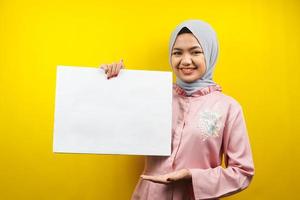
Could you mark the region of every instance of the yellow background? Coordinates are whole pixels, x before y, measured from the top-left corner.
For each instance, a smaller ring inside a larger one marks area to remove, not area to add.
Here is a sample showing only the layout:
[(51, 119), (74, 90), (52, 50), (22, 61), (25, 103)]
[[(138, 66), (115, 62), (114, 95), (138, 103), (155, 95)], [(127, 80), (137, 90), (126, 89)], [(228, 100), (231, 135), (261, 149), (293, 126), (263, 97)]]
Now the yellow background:
[(143, 167), (143, 156), (54, 154), (52, 148), (56, 65), (88, 66), (96, 67), (103, 63), (109, 63), (123, 59), (127, 69), (170, 70), (168, 59), (168, 45), (170, 33), (177, 24), (186, 19), (202, 19), (210, 23), (216, 30), (220, 43), (220, 55), (217, 65), (214, 78), (223, 88), (224, 93), (231, 95), (239, 101), (243, 107), (252, 148), (256, 172), (253, 181), (248, 189), (227, 199), (263, 200), (268, 199), (295, 199), (300, 198), (299, 190), (300, 114), (299, 104), (300, 2), (295, 0), (243, 1), (156, 1), (100, 1), (92, 0), (78, 1), (0, 0), (0, 160), (0, 199), (7, 200), (41, 200), (78, 200), (115, 199), (129, 199)]

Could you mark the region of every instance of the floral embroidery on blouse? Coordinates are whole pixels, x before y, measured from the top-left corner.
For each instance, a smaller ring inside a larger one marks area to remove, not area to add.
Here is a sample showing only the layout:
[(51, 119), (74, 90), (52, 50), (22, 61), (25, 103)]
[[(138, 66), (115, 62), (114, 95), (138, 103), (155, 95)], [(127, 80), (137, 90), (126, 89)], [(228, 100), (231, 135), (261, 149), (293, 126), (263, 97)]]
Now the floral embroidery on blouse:
[(210, 111), (206, 111), (208, 110), (199, 113), (198, 123), (197, 127), (200, 128), (202, 136), (203, 136), (203, 141), (204, 141), (209, 137), (218, 137), (222, 126), (221, 120), (221, 114), (219, 114), (218, 112)]

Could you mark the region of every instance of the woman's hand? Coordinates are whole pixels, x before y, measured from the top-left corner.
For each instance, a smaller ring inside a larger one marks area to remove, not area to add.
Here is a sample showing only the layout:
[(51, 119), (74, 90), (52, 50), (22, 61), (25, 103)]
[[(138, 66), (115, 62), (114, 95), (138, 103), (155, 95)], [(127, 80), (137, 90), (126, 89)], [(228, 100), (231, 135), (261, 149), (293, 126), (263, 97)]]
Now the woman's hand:
[(141, 179), (142, 178), (145, 180), (151, 181), (156, 183), (165, 184), (170, 184), (170, 183), (182, 180), (190, 180), (192, 179), (192, 175), (188, 169), (183, 169), (181, 170), (175, 171), (167, 174), (154, 176), (145, 175), (141, 175)]
[(114, 63), (110, 64), (104, 64), (100, 65), (100, 68), (105, 70), (105, 74), (107, 75), (107, 79), (109, 79), (113, 77), (116, 77), (119, 73), (120, 69), (125, 68), (124, 64), (123, 63), (123, 59), (121, 59), (119, 63), (112, 62)]

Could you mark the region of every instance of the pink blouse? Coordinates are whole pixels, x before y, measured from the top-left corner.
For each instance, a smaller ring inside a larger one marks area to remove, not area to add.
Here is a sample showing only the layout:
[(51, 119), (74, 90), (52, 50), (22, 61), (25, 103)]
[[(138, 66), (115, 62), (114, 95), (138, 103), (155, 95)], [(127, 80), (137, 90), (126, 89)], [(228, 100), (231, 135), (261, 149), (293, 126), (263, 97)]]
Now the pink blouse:
[[(216, 199), (236, 193), (248, 187), (254, 174), (254, 165), (245, 122), (242, 109), (239, 103), (233, 98), (222, 93), (222, 88), (218, 85), (210, 86), (194, 92), (191, 96), (187, 96), (184, 90), (174, 83), (173, 88), (173, 108), (172, 131), (172, 152), (170, 156), (147, 156), (145, 160), (145, 166), (143, 174), (150, 175), (159, 175), (186, 168), (192, 173), (192, 181), (181, 181), (170, 184), (161, 184), (139, 179), (131, 199), (134, 200), (183, 200)], [(221, 166), (223, 153), (226, 168)]]

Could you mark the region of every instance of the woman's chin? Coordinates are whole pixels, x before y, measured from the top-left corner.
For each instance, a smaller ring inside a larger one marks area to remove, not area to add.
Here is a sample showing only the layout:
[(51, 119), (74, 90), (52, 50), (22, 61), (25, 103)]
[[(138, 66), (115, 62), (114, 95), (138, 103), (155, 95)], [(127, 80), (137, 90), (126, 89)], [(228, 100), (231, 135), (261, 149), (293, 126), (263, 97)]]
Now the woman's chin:
[(183, 77), (179, 77), (181, 80), (187, 83), (191, 83), (197, 80), (195, 77), (189, 77), (185, 76)]

